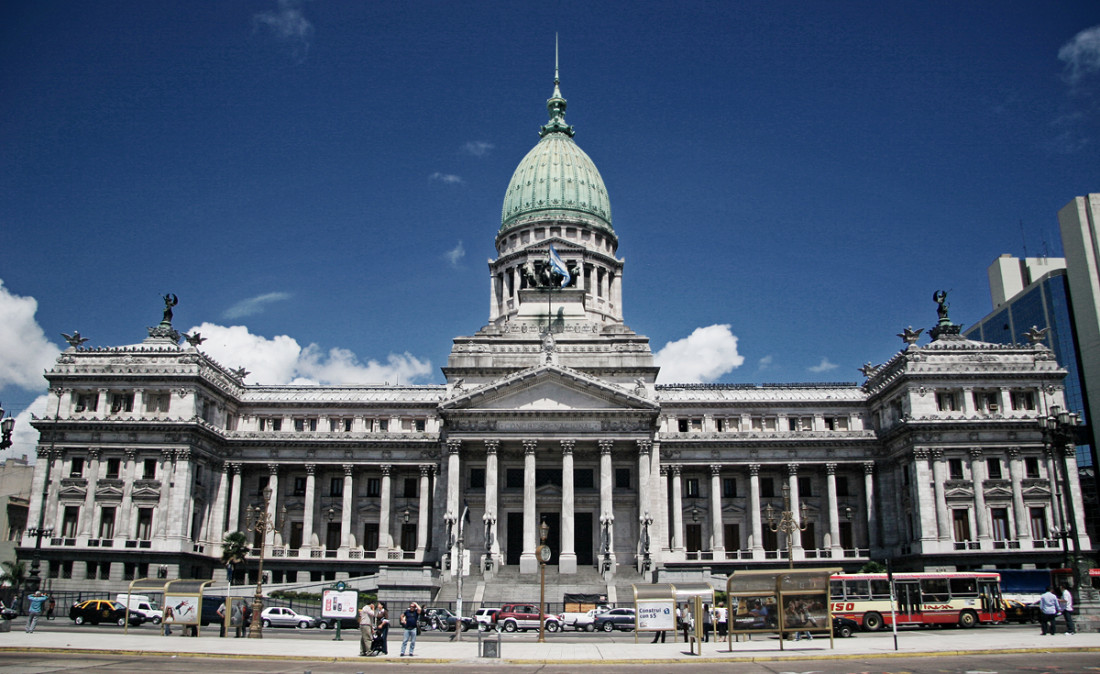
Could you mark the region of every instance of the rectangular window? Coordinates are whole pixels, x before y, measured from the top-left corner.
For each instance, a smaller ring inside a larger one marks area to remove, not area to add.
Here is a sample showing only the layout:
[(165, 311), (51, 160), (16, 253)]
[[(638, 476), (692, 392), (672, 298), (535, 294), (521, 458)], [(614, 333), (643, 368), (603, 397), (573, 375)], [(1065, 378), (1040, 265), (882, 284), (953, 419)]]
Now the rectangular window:
[(117, 414), (133, 411), (134, 393), (114, 393), (110, 395), (110, 405), (112, 414)]
[(344, 432), (352, 432), (352, 427), (353, 419), (349, 418), (345, 418), (343, 421), (343, 428)]
[(338, 497), (343, 495), (344, 487), (344, 481), (343, 477), (332, 477), (330, 480), (330, 485), (329, 496), (334, 497)]
[(954, 540), (958, 542), (971, 541), (970, 533), (969, 516), (968, 510), (964, 509), (952, 509), (954, 536)]
[(994, 458), (990, 458), (986, 460), (988, 477), (991, 479), (1002, 479), (1002, 469), (1000, 459)]
[(836, 492), (838, 497), (846, 497), (851, 495), (849, 484), (848, 477), (844, 475), (835, 475), (836, 487)]
[(97, 410), (98, 402), (98, 393), (88, 392), (74, 394), (75, 401), (74, 412), (93, 412)]
[(689, 430), (689, 426), (690, 420), (685, 418), (681, 419), (678, 419), (678, 431), (682, 433), (687, 433)]
[(1032, 391), (1012, 391), (1010, 394), (1010, 400), (1013, 410), (1024, 410), (1031, 411), (1035, 410), (1035, 397)]
[(789, 431), (813, 431), (813, 417), (790, 417), (788, 420)]
[(936, 394), (937, 409), (942, 412), (958, 410), (957, 399), (955, 392), (947, 391), (939, 391)]
[(505, 489), (522, 489), (524, 485), (524, 469), (508, 468), (505, 472)]
[(403, 484), (403, 498), (416, 498), (418, 495), (418, 482), (417, 478), (405, 478)]
[(307, 478), (304, 476), (298, 476), (294, 478), (293, 496), (305, 496)]
[(155, 479), (156, 475), (156, 459), (145, 459), (143, 462), (143, 468), (142, 479)]
[(376, 550), (379, 546), (379, 528), (378, 523), (364, 523), (364, 550)]
[(261, 417), (259, 420), (259, 431), (281, 431), (282, 423), (282, 417)]
[(374, 498), (380, 497), (381, 487), (381, 480), (377, 477), (369, 477), (367, 480), (367, 497)]
[(574, 488), (578, 490), (585, 489), (594, 489), (595, 487), (593, 470), (585, 468), (574, 469)]
[(728, 477), (726, 478), (722, 478), (722, 496), (725, 498), (737, 498), (737, 483), (735, 478)]
[(85, 578), (93, 580), (97, 578), (98, 564), (97, 562), (86, 562), (86, 571)]
[(741, 549), (741, 540), (739, 524), (735, 523), (725, 523), (723, 526), (723, 540), (726, 550), (737, 550)]
[(717, 432), (726, 432), (726, 419), (718, 418), (713, 421), (715, 421), (715, 428)]
[(294, 421), (294, 428), (295, 432), (315, 432), (317, 428), (317, 418), (296, 418)]
[(378, 432), (388, 432), (388, 419), (379, 419), (375, 421), (375, 430)]
[(470, 472), (469, 485), (471, 489), (484, 489), (486, 476), (486, 468), (471, 468)]
[(77, 533), (77, 526), (79, 514), (80, 506), (65, 506), (63, 516), (61, 532), (62, 538), (75, 538)]
[(686, 478), (684, 481), (684, 495), (689, 498), (695, 498), (700, 496), (699, 482), (699, 478)]
[(1026, 478), (1039, 478), (1040, 474), (1039, 461), (1037, 457), (1025, 457), (1024, 461), (1025, 463)]
[(1044, 540), (1049, 538), (1048, 530), (1046, 524), (1045, 509), (1040, 507), (1029, 508), (1030, 529), (1032, 538), (1036, 540)]
[(84, 458), (73, 458), (70, 463), (70, 471), (69, 478), (78, 478), (83, 477), (84, 462)]
[(110, 539), (114, 537), (116, 511), (116, 507), (103, 507), (101, 511), (101, 515), (99, 531), (99, 539)]
[(615, 489), (629, 490), (631, 487), (631, 470), (628, 468), (615, 468)]
[(848, 430), (848, 421), (847, 417), (842, 417), (838, 416), (836, 417), (825, 417), (824, 420), (825, 426), (828, 430), (835, 431), (844, 431)]
[(106, 462), (106, 470), (105, 477), (108, 479), (117, 479), (120, 477), (121, 459), (117, 458), (108, 458)]
[(964, 479), (964, 472), (963, 461), (960, 459), (948, 459), (949, 471), (949, 478), (955, 480), (960, 480)]
[(775, 496), (774, 479), (770, 477), (759, 477), (761, 497), (770, 498)]
[(148, 413), (166, 413), (169, 409), (170, 395), (167, 393), (159, 393), (145, 392), (144, 397), (145, 411)]
[(998, 395), (996, 392), (986, 391), (974, 391), (973, 394), (975, 409), (980, 412), (993, 413), (999, 411)]
[(1009, 528), (1008, 511), (1006, 508), (991, 508), (991, 515), (993, 540), (998, 541), (1003, 541), (1010, 540)]
[(414, 428), (416, 432), (425, 432), (426, 428), (426, 419), (415, 419), (414, 422)]
[(808, 476), (800, 476), (798, 479), (799, 496), (800, 498), (813, 496), (812, 478)]

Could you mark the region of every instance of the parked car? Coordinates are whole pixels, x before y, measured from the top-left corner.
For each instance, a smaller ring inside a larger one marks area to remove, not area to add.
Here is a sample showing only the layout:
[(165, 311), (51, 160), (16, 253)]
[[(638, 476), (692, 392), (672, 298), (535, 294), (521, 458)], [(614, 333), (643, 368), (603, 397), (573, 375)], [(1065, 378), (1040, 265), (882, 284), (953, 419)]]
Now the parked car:
[(1038, 602), (1026, 603), (1022, 601), (1013, 599), (1004, 599), (1006, 617), (1006, 621), (1010, 622), (1027, 623), (1033, 623), (1038, 622), (1040, 612)]
[(268, 607), (263, 610), (261, 614), (262, 623), (263, 628), (272, 627), (296, 627), (300, 629), (304, 629), (317, 626), (317, 619), (304, 614), (298, 614), (292, 609), (285, 607)]
[(502, 610), (498, 607), (483, 607), (475, 611), (474, 618), (478, 626), (479, 631), (486, 631), (495, 627), (497, 623), (496, 616)]
[[(530, 629), (539, 629), (539, 610), (538, 605), (530, 604), (516, 603), (514, 604), (504, 604), (496, 617), (498, 625), (502, 626), (503, 630), (507, 632), (526, 631)], [(559, 616), (555, 614), (545, 614), (545, 630), (551, 632), (558, 632), (562, 626)]]
[(116, 602), (123, 604), (124, 606), (128, 604), (131, 614), (137, 613), (143, 616), (147, 622), (151, 622), (155, 625), (162, 622), (163, 613), (156, 601), (152, 600), (146, 595), (120, 593), (116, 595)]
[[(422, 628), (436, 629), (442, 631), (454, 631), (457, 621), (457, 616), (447, 608), (427, 608), (422, 612), (420, 623)], [(462, 620), (462, 631), (467, 631), (475, 626), (475, 620), (469, 616), (464, 616)]]
[(857, 621), (847, 618), (838, 616), (833, 616), (833, 633), (835, 637), (849, 638), (861, 628)]
[(317, 620), (317, 627), (322, 630), (329, 629), (335, 629), (338, 622), (342, 630), (359, 630), (359, 625), (358, 618), (329, 618), (323, 617)]
[(594, 629), (605, 632), (611, 632), (615, 630), (631, 631), (635, 629), (635, 610), (632, 608), (616, 608), (601, 614), (596, 617), (594, 623)]
[[(120, 603), (101, 599), (92, 599), (72, 604), (68, 615), (78, 626), (87, 623), (95, 625), (102, 623), (110, 623), (122, 626), (126, 625), (126, 607)], [(144, 616), (131, 612), (129, 619), (130, 625), (139, 625), (145, 622)]]
[(574, 630), (581, 631), (581, 630), (590, 632), (595, 630), (595, 623), (596, 617), (611, 610), (609, 606), (600, 606), (583, 613), (564, 613), (560, 615), (563, 626), (572, 627)]

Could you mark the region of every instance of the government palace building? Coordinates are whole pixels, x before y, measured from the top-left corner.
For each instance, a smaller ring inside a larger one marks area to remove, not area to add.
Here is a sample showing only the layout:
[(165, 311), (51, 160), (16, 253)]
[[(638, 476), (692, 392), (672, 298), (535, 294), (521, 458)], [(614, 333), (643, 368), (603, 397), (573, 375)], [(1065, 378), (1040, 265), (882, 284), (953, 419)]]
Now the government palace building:
[[(255, 582), (261, 553), (266, 581), (275, 587), (374, 577), (380, 588), (411, 588), (435, 600), (461, 570), (470, 586), (508, 583), (512, 595), (538, 587), (538, 550), (544, 535), (554, 582), (583, 588), (752, 569), (821, 566), (857, 570), (869, 561), (893, 560), (894, 569), (1060, 568), (1066, 530), (1089, 552), (1075, 452), (1038, 422), (1063, 408), (1063, 371), (1038, 329), (1026, 344), (1000, 345), (968, 340), (949, 318), (943, 292), (928, 303), (930, 330), (905, 329), (890, 361), (862, 367), (862, 384), (660, 384), (649, 341), (625, 323), (622, 261), (604, 180), (565, 120), (566, 105), (556, 78), (540, 140), (520, 162), (506, 188), (490, 271), (488, 324), (454, 340), (441, 385), (254, 385), (205, 354), (199, 337), (180, 334), (172, 325), (173, 295), (166, 296), (163, 320), (138, 344), (100, 348), (69, 346), (45, 374), (50, 390), (48, 413), (32, 422), (40, 433), (27, 524), (47, 535), (23, 534), (18, 555), (30, 560), (38, 543), (44, 583), (54, 590), (115, 590), (140, 577), (225, 579), (221, 548), (228, 532), (246, 532), (253, 552), (236, 571), (241, 582)], [(274, 526), (263, 541), (248, 525), (265, 506)]]

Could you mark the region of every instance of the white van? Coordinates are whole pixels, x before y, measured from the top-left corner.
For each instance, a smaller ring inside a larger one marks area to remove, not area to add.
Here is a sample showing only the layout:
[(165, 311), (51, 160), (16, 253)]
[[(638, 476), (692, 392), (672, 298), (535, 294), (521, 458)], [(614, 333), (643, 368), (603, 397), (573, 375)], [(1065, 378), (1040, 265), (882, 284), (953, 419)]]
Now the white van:
[(116, 601), (124, 605), (129, 607), (130, 612), (144, 616), (146, 620), (155, 624), (162, 623), (163, 613), (156, 601), (151, 600), (147, 595), (120, 593), (116, 597)]

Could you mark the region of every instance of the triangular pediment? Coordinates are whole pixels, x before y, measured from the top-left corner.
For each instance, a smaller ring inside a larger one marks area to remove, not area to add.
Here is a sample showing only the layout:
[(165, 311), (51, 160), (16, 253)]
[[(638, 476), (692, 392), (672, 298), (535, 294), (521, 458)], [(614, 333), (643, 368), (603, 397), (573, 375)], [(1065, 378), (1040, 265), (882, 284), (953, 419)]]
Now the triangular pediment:
[(518, 372), (486, 385), (466, 392), (441, 404), (441, 410), (504, 410), (552, 412), (618, 410), (626, 409), (633, 410), (656, 411), (658, 407), (656, 403), (618, 386), (568, 368), (548, 364)]

